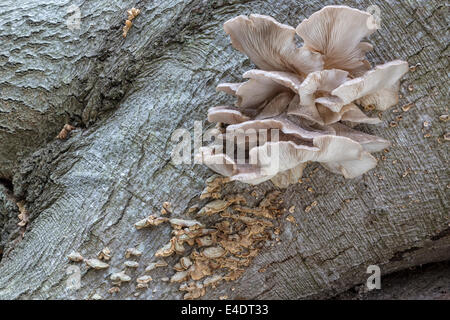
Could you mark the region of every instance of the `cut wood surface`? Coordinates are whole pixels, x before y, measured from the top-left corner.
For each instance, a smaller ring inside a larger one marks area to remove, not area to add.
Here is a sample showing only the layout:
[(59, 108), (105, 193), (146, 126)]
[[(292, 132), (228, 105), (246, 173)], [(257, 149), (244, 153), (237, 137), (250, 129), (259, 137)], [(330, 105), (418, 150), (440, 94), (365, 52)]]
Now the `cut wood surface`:
[[(379, 8), (382, 28), (369, 38), (375, 49), (367, 56), (374, 65), (401, 58), (416, 68), (403, 78), (399, 105), (383, 113), (381, 125), (361, 126), (361, 130), (391, 140), (392, 147), (375, 155), (379, 160), (378, 167), (359, 178), (347, 180), (313, 164), (305, 170), (303, 182), (281, 190), (285, 208), (292, 208), (275, 221), (281, 230), (278, 241), (270, 240), (236, 281), (224, 282), (207, 290), (203, 298), (286, 299), (327, 298), (366, 282), (368, 265), (379, 265), (383, 274), (426, 263), (450, 259), (450, 237), (448, 144), (443, 137), (449, 126), (438, 118), (448, 113), (448, 7), (441, 1), (254, 1), (190, 1), (168, 0), (144, 1), (45, 1), (5, 0), (0, 5), (0, 180), (6, 187), (0, 187), (0, 245), (4, 245), (0, 268), (0, 299), (87, 299), (96, 293), (107, 299), (182, 299), (179, 285), (162, 281), (162, 277), (173, 275), (174, 257), (167, 258), (170, 267), (155, 269), (148, 290), (136, 290), (136, 279), (155, 258), (154, 253), (169, 241), (171, 229), (168, 224), (137, 231), (133, 224), (151, 214), (158, 215), (163, 202), (169, 201), (174, 209), (170, 217), (184, 217), (189, 206), (206, 203), (199, 196), (212, 172), (199, 164), (175, 166), (171, 161), (172, 133), (180, 127), (193, 133), (194, 121), (202, 121), (204, 129), (213, 126), (206, 121), (207, 108), (232, 102), (233, 98), (215, 92), (216, 85), (223, 82), (240, 82), (243, 72), (253, 68), (247, 57), (232, 48), (222, 26), (225, 21), (240, 14), (258, 13), (272, 16), (280, 22), (294, 26), (325, 5), (341, 3), (364, 11), (374, 4)], [(73, 264), (66, 257), (74, 250), (89, 258), (95, 257), (105, 246), (113, 252), (108, 270), (90, 270), (80, 263), (80, 289), (67, 288)], [(137, 271), (128, 271), (134, 282), (122, 285), (119, 294), (109, 295), (111, 273), (122, 271), (126, 249), (134, 247), (142, 251)], [(268, 182), (256, 187), (235, 183), (226, 186), (226, 194), (238, 193), (247, 196), (256, 190), (257, 200), (276, 187)], [(121, 36), (127, 10), (133, 7), (141, 9), (125, 39)], [(80, 29), (70, 30), (65, 22), (75, 13), (66, 11), (70, 5), (79, 6), (81, 15)], [(18, 228), (19, 201), (24, 201), (28, 219), (26, 227)], [(67, 122), (76, 127), (66, 141), (54, 138)], [(314, 201), (318, 203), (310, 211), (304, 209)]]

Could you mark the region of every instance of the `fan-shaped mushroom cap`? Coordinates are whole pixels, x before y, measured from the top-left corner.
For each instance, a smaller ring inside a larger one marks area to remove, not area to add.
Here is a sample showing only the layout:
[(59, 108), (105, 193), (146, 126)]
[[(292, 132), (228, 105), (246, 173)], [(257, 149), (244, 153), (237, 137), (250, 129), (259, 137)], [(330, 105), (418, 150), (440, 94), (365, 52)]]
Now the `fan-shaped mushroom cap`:
[(263, 174), (259, 167), (246, 164), (238, 164), (232, 159), (224, 153), (215, 154), (214, 148), (210, 147), (202, 147), (196, 156), (196, 160), (200, 161), (215, 171), (225, 176), (230, 177), (230, 181), (239, 181), (250, 184), (258, 184), (271, 179), (275, 174)]
[[(383, 122), (377, 117), (373, 118), (369, 117), (361, 111), (359, 107), (352, 103), (350, 103), (342, 108), (340, 114), (339, 112), (340, 119), (338, 120), (349, 121), (347, 122), (357, 123), (378, 124), (378, 123)], [(337, 121), (325, 121), (325, 124), (330, 124), (335, 122)], [(327, 108), (323, 108), (325, 114), (326, 113), (331, 111)]]
[(353, 123), (361, 123), (376, 124), (382, 122), (378, 117), (373, 118), (369, 117), (362, 112), (355, 104), (352, 103), (345, 106), (338, 112), (334, 112), (330, 110), (330, 109), (319, 104), (315, 106), (307, 106), (295, 105), (291, 104), (287, 110), (287, 114), (291, 115), (295, 115), (306, 119), (321, 125), (329, 125), (335, 123), (339, 121), (347, 121)]
[(345, 6), (326, 6), (303, 21), (297, 26), (296, 31), (299, 36), (303, 39), (306, 47), (318, 52), (324, 56), (325, 69), (336, 68), (348, 71), (353, 74), (360, 73), (363, 69), (367, 70), (367, 61), (365, 61), (365, 54), (372, 49), (371, 45), (360, 40), (366, 37), (373, 33), (376, 29), (373, 23), (368, 23), (372, 17), (369, 13)]
[(295, 124), (284, 117), (280, 116), (274, 118), (258, 120), (252, 120), (245, 122), (228, 126), (226, 131), (230, 133), (240, 130), (245, 132), (250, 129), (258, 130), (263, 129), (279, 129), (283, 133), (297, 138), (303, 140), (308, 141), (312, 141), (316, 137), (324, 135), (325, 133), (318, 130), (309, 130)]
[(340, 123), (336, 123), (330, 126), (335, 129), (337, 135), (349, 138), (360, 143), (364, 150), (371, 152), (378, 152), (390, 146), (390, 142), (386, 140), (379, 137), (367, 134), (350, 128)]
[(202, 163), (210, 168), (216, 172), (224, 176), (231, 176), (235, 174), (237, 169), (236, 168), (236, 164), (233, 159), (224, 153), (216, 153), (214, 147), (207, 146), (209, 147), (201, 147), (198, 152), (195, 156), (195, 160), (200, 163)]
[(357, 177), (361, 175), (374, 168), (377, 164), (377, 160), (368, 152), (363, 152), (360, 159), (349, 160), (333, 162), (327, 162), (321, 163), (324, 167), (334, 173), (341, 174), (348, 179)]
[(348, 78), (348, 72), (342, 70), (334, 69), (328, 70), (318, 71), (310, 73), (302, 83), (298, 89), (298, 91), (300, 98), (300, 104), (304, 106), (315, 106), (315, 95), (318, 91), (323, 92), (329, 93), (331, 92), (345, 82)]
[(379, 110), (385, 110), (398, 102), (398, 87), (399, 79), (409, 71), (408, 63), (404, 61), (397, 60), (381, 65), (379, 65), (372, 70), (367, 72), (363, 76), (347, 81), (337, 88), (332, 91), (332, 94), (342, 100), (345, 105), (355, 100), (360, 99), (366, 104), (370, 102)]
[[(298, 88), (299, 98), (298, 103), (292, 102), (289, 107), (288, 114), (296, 115), (323, 125), (332, 122), (327, 122), (320, 113), (316, 105), (320, 98), (318, 95), (322, 96), (325, 94), (329, 95), (334, 89), (338, 87), (348, 79), (348, 72), (342, 70), (332, 69), (331, 70), (315, 71), (317, 72), (310, 73)], [(333, 111), (339, 112), (341, 107), (342, 102), (338, 99), (336, 108), (332, 108)], [(334, 119), (331, 114), (327, 114), (328, 119)], [(341, 118), (338, 115), (336, 122)]]
[(267, 175), (276, 174), (293, 168), (301, 163), (309, 161), (326, 162), (331, 162), (351, 160), (360, 158), (363, 150), (360, 144), (348, 138), (344, 137), (329, 135), (324, 135), (313, 139), (313, 147), (302, 145), (298, 145), (291, 141), (268, 142), (262, 146), (253, 148), (250, 152), (250, 158), (252, 163), (257, 163), (261, 170), (262, 174)]
[(242, 109), (251, 108), (259, 108), (263, 103), (268, 101), (276, 95), (281, 92), (292, 90), (293, 92), (297, 92), (302, 80), (300, 77), (292, 73), (274, 71), (250, 70), (243, 74), (243, 78), (249, 78), (250, 80), (240, 85), (235, 92), (234, 95), (238, 97), (237, 106)]
[(225, 32), (230, 35), (231, 41), (234, 48), (247, 55), (253, 63), (263, 70), (278, 71), (288, 71), (300, 74), (306, 74), (313, 71), (322, 69), (323, 63), (321, 55), (306, 48), (297, 48), (294, 41), (295, 33), (295, 29), (289, 26), (280, 23), (271, 17), (262, 15), (253, 14), (248, 17), (242, 15), (227, 21), (224, 25)]
[(236, 92), (240, 85), (244, 84), (242, 83), (221, 83), (223, 84), (219, 84), (216, 88), (216, 91), (222, 91), (228, 94), (235, 95), (236, 95)]
[[(346, 137), (327, 135), (322, 135), (313, 140), (313, 146), (302, 145), (298, 145), (290, 141), (267, 142), (262, 146), (253, 148), (249, 152), (250, 163), (257, 165), (243, 164), (238, 164), (232, 159), (223, 153), (215, 154), (213, 148), (209, 147), (205, 147), (201, 148), (200, 153), (204, 163), (217, 172), (229, 177), (233, 180), (240, 181), (251, 184), (257, 184), (272, 179), (279, 187), (284, 186), (288, 183), (296, 182), (301, 177), (302, 171), (308, 161), (314, 161), (330, 163), (338, 163), (345, 167), (346, 161), (362, 159), (364, 152), (360, 144)], [(336, 166), (329, 165), (332, 169)], [(349, 168), (346, 172), (352, 172)]]
[(334, 112), (327, 108), (319, 104), (317, 105), (317, 109), (320, 115), (323, 120), (323, 124), (328, 125), (335, 123), (339, 121), (346, 121), (354, 123), (361, 123), (376, 124), (382, 121), (377, 117), (373, 118), (369, 117), (362, 112), (359, 107), (352, 103), (350, 103), (342, 108), (339, 112)]
[(244, 115), (238, 110), (235, 108), (227, 106), (220, 106), (216, 107), (208, 109), (208, 122), (221, 122), (227, 124), (233, 124), (242, 122), (250, 120), (250, 118)]

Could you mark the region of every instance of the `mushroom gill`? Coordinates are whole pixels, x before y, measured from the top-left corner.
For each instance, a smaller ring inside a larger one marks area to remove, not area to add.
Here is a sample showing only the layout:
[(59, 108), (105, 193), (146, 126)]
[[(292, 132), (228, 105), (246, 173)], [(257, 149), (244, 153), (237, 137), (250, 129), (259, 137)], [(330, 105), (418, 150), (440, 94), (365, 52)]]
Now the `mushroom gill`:
[[(377, 124), (381, 119), (368, 117), (360, 108), (372, 105), (379, 110), (385, 110), (398, 102), (399, 80), (408, 70), (408, 62), (397, 60), (372, 68), (365, 56), (366, 52), (372, 49), (372, 45), (360, 41), (374, 32), (367, 20), (373, 18), (369, 13), (343, 6), (327, 6), (300, 23), (296, 29), (278, 22), (270, 17), (262, 15), (239, 16), (226, 22), (224, 26), (225, 32), (230, 36), (233, 47), (247, 55), (258, 68), (244, 73), (245, 83), (221, 83), (216, 89), (238, 98), (234, 106), (221, 106), (210, 108), (208, 112), (208, 121), (218, 123), (219, 132), (212, 144), (202, 148), (196, 156), (198, 160), (215, 171), (236, 180), (251, 184), (257, 184), (270, 180), (281, 188), (297, 182), (308, 162), (316, 161), (332, 172), (341, 174), (346, 178), (355, 178), (375, 167), (377, 162), (371, 153), (380, 151), (390, 145), (388, 141), (350, 128), (359, 123)], [(304, 45), (298, 49), (294, 39), (296, 33), (304, 40)]]

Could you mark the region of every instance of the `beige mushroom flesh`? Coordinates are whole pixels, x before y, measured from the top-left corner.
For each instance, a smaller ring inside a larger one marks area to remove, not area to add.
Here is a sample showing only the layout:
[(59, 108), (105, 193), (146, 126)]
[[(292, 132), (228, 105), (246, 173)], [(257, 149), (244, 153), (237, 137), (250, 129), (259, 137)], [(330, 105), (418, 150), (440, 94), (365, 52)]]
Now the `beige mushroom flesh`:
[[(232, 46), (249, 57), (258, 69), (245, 71), (243, 83), (223, 83), (218, 86), (217, 90), (236, 97), (235, 105), (213, 107), (208, 110), (208, 121), (220, 124), (219, 133), (214, 143), (201, 149), (196, 158), (215, 171), (231, 179), (251, 184), (257, 184), (270, 180), (281, 188), (297, 182), (308, 162), (314, 161), (322, 164), (324, 168), (348, 178), (355, 178), (374, 168), (378, 162), (370, 153), (381, 151), (390, 145), (389, 141), (351, 128), (360, 123), (375, 124), (382, 122), (379, 118), (366, 115), (361, 108), (372, 106), (378, 110), (385, 110), (397, 104), (400, 80), (409, 70), (407, 62), (399, 60), (372, 67), (366, 58), (366, 53), (372, 49), (371, 44), (361, 41), (376, 31), (368, 21), (373, 18), (369, 13), (344, 6), (326, 6), (303, 21), (295, 28), (279, 23), (271, 17), (262, 15), (239, 16), (224, 23), (224, 29), (231, 39)], [(298, 48), (295, 41), (296, 33), (303, 41), (303, 46)], [(227, 143), (233, 146), (229, 149)]]

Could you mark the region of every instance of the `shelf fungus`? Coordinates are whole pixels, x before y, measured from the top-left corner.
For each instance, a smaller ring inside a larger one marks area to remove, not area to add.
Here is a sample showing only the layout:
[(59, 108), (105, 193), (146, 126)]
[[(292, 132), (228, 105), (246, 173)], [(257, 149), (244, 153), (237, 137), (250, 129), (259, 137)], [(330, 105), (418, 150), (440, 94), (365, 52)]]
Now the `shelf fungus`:
[(111, 250), (107, 247), (105, 247), (97, 256), (98, 259), (100, 260), (109, 261), (111, 259), (112, 255), (112, 254)]
[(140, 229), (152, 226), (157, 226), (168, 221), (169, 221), (169, 219), (164, 217), (157, 217), (153, 215), (150, 215), (150, 216), (146, 218), (141, 220), (136, 223), (135, 224), (136, 229)]
[(124, 273), (126, 272), (122, 271), (120, 272), (119, 272), (111, 274), (110, 279), (115, 283), (119, 284), (122, 282), (129, 282), (131, 281), (131, 277)]
[(74, 130), (75, 128), (75, 127), (69, 124), (65, 124), (63, 128), (58, 134), (56, 138), (61, 140), (65, 140), (69, 136), (70, 132)]
[(75, 262), (80, 262), (84, 260), (83, 256), (78, 252), (73, 251), (67, 256), (70, 261)]
[(141, 276), (136, 279), (137, 284), (137, 288), (139, 289), (143, 289), (148, 288), (148, 283), (152, 281), (153, 280), (151, 276), (145, 275), (143, 276)]
[(110, 265), (97, 259), (93, 258), (94, 259), (85, 259), (84, 261), (88, 267), (98, 270), (107, 269), (109, 266)]
[(145, 272), (149, 272), (157, 268), (162, 267), (166, 267), (169, 265), (163, 260), (159, 260), (151, 263), (146, 267)]
[(128, 268), (137, 268), (139, 267), (139, 263), (135, 261), (128, 260), (124, 262), (124, 266)]
[(128, 259), (133, 256), (138, 257), (140, 257), (142, 254), (143, 253), (139, 250), (135, 248), (129, 248), (126, 250), (125, 257)]
[[(362, 110), (385, 110), (397, 104), (400, 80), (409, 70), (407, 61), (395, 60), (372, 68), (365, 55), (373, 46), (362, 40), (376, 31), (376, 25), (371, 22), (372, 14), (345, 6), (326, 6), (300, 23), (296, 29), (280, 23), (268, 16), (261, 15), (239, 16), (225, 22), (224, 29), (231, 39), (232, 46), (249, 57), (258, 69), (246, 71), (243, 76), (247, 81), (240, 83), (221, 83), (216, 89), (238, 98), (234, 106), (220, 106), (209, 108), (207, 120), (220, 124), (215, 131), (213, 143), (200, 149), (196, 156), (197, 160), (229, 179), (256, 185), (270, 179), (278, 187), (285, 187), (299, 180), (307, 163), (313, 161), (321, 163), (325, 168), (346, 178), (355, 178), (374, 168), (378, 162), (370, 153), (381, 151), (390, 145), (390, 141), (352, 129), (357, 123), (376, 124), (381, 122), (380, 118), (367, 116)], [(295, 38), (296, 34), (303, 39), (303, 47), (297, 47)], [(207, 190), (208, 195), (214, 192)]]
[[(172, 230), (172, 239), (154, 254), (158, 257), (167, 257), (175, 254), (180, 255), (171, 267), (174, 273), (170, 275), (170, 283), (180, 283), (179, 290), (184, 293), (184, 299), (197, 299), (205, 295), (208, 286), (214, 288), (222, 281), (234, 281), (243, 275), (245, 270), (267, 241), (271, 240), (274, 227), (275, 219), (283, 214), (280, 197), (281, 191), (268, 192), (259, 202), (247, 203), (241, 195), (230, 194), (219, 199), (214, 200), (205, 205), (200, 211), (202, 215), (215, 215), (218, 219), (214, 223), (202, 224), (195, 220), (170, 219)], [(146, 267), (146, 272), (153, 270), (158, 266), (155, 262)], [(168, 263), (162, 262), (164, 267)]]

